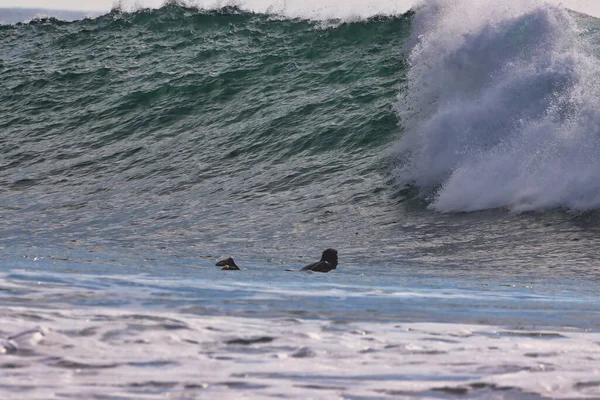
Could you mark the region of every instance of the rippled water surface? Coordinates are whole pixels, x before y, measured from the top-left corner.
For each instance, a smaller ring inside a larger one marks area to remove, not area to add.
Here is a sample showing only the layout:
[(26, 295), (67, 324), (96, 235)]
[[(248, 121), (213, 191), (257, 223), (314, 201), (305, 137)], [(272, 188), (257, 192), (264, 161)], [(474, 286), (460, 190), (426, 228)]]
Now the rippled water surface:
[[(541, 3), (459, 2), (462, 7), (448, 7), (445, 0), (433, 0), (409, 13), (365, 18), (309, 20), (249, 12), (235, 7), (202, 10), (170, 3), (161, 8), (109, 14), (71, 22), (46, 17), (0, 28), (0, 397), (7, 399), (310, 398), (380, 399), (389, 398), (600, 398), (600, 308), (598, 144), (598, 20)], [(339, 251), (339, 268), (327, 274), (297, 272), (331, 247)], [(232, 255), (242, 271), (221, 271), (216, 261)]]

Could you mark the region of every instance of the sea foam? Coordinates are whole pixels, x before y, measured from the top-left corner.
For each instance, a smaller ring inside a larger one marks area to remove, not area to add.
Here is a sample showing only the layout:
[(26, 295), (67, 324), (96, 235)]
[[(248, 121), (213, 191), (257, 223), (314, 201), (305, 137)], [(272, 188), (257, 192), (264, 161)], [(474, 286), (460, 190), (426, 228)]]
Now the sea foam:
[(502, 4), (492, 1), (428, 1), (417, 9), (411, 39), (407, 45), (410, 67), (407, 90), (400, 94), (397, 109), (405, 133), (393, 150), (402, 160), (396, 172), (400, 182), (418, 185), (422, 196), (430, 200), (430, 208), (441, 212), (472, 211), (493, 208), (506, 208), (516, 211), (537, 210), (562, 207), (574, 210), (594, 209), (600, 205), (600, 161), (594, 156), (600, 149), (599, 125), (600, 63), (583, 39), (575, 16), (564, 9), (536, 1)]
[(5, 307), (0, 314), (3, 330), (0, 340), (1, 367), (0, 393), (4, 399), (44, 399), (56, 397), (78, 398), (195, 399), (231, 398), (260, 399), (273, 397), (293, 399), (314, 398), (454, 398), (457, 394), (474, 398), (598, 398), (599, 393), (597, 361), (600, 357), (599, 333), (566, 328), (560, 331), (511, 329), (485, 325), (418, 323), (367, 323), (321, 320), (240, 318), (148, 311), (144, 309), (80, 309), (32, 310), (27, 308)]

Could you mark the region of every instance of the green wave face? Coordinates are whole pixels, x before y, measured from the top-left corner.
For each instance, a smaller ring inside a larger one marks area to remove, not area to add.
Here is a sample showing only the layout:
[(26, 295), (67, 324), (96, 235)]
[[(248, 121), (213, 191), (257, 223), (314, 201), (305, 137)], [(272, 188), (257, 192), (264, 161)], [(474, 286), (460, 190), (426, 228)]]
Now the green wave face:
[[(158, 10), (144, 10), (133, 13), (114, 12), (100, 17), (70, 23), (43, 18), (27, 23), (0, 27), (0, 97), (2, 162), (0, 168), (1, 189), (9, 210), (29, 204), (30, 210), (16, 218), (12, 211), (3, 212), (13, 226), (32, 227), (35, 220), (62, 221), (62, 228), (76, 234), (94, 225), (97, 238), (131, 238), (134, 225), (148, 237), (154, 234), (169, 237), (207, 223), (217, 225), (224, 219), (235, 219), (242, 230), (264, 231), (265, 238), (272, 237), (273, 227), (254, 222), (278, 212), (288, 215), (279, 222), (287, 229), (299, 220), (317, 218), (331, 205), (365, 202), (368, 194), (379, 191), (385, 179), (381, 174), (382, 150), (398, 133), (398, 121), (392, 108), (405, 79), (406, 67), (401, 47), (409, 35), (411, 16), (379, 17), (356, 22), (291, 20), (269, 15), (247, 13), (231, 7), (209, 12), (170, 4)], [(42, 228), (49, 236), (63, 232), (49, 223)]]

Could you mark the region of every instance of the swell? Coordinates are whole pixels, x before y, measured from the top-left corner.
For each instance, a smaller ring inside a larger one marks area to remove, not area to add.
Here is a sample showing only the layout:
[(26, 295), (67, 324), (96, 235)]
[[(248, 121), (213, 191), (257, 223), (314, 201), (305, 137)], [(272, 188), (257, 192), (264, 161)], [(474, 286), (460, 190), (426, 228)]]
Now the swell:
[[(282, 157), (288, 157), (291, 152), (342, 145), (343, 150), (357, 148), (367, 141), (369, 127), (382, 121), (389, 126), (394, 118), (376, 113), (370, 121), (361, 115), (349, 115), (351, 130), (331, 142), (314, 137), (304, 137), (285, 143), (290, 136), (278, 132), (278, 138), (271, 132), (289, 129), (319, 111), (324, 117), (322, 123), (351, 106), (342, 96), (331, 96), (310, 88), (339, 85), (359, 103), (366, 103), (391, 93), (375, 88), (365, 93), (360, 87), (350, 88), (365, 78), (389, 79), (393, 83), (398, 81), (397, 68), (401, 66), (386, 38), (407, 29), (405, 18), (380, 18), (323, 29), (313, 22), (305, 21), (274, 20), (266, 15), (257, 15), (230, 8), (208, 12), (176, 6), (166, 6), (159, 10), (144, 10), (129, 14), (114, 12), (99, 18), (70, 23), (48, 19), (13, 28), (1, 45), (10, 52), (2, 67), (7, 77), (3, 83), (8, 90), (3, 99), (4, 112), (15, 117), (2, 125), (5, 130), (29, 131), (23, 137), (39, 140), (60, 138), (67, 148), (79, 143), (83, 150), (105, 147), (125, 139), (172, 137), (200, 126), (230, 131), (232, 125), (251, 122), (258, 126), (250, 136), (247, 130), (236, 132), (227, 140), (233, 141), (252, 139), (242, 147), (258, 150), (265, 137), (273, 140)], [(287, 97), (290, 106), (282, 111), (272, 110), (269, 116), (261, 116), (276, 96)], [(11, 46), (13, 40), (24, 40), (31, 49), (24, 58), (13, 54), (22, 49)], [(360, 52), (366, 49), (373, 56), (355, 61), (346, 51)], [(31, 123), (31, 114), (39, 115), (39, 127)], [(84, 141), (79, 132), (84, 125), (87, 129)], [(48, 69), (51, 57), (60, 61)], [(254, 103), (241, 107), (251, 97)], [(323, 139), (328, 136), (324, 130), (319, 130)], [(283, 79), (289, 83), (283, 86), (278, 83)], [(33, 39), (42, 41), (34, 45)]]
[(25, 227), (39, 232), (37, 236), (75, 234), (92, 229), (99, 237), (133, 236), (136, 231), (173, 234), (201, 220), (216, 223), (223, 213), (237, 214), (236, 202), (250, 203), (266, 212), (282, 206), (271, 198), (284, 194), (297, 200), (305, 213), (313, 214), (329, 203), (324, 193), (336, 194), (349, 201), (375, 189), (370, 178), (381, 168), (380, 152), (396, 132), (397, 118), (391, 106), (407, 72), (400, 49), (409, 34), (411, 16), (379, 17), (354, 22), (293, 20), (232, 9), (205, 11), (170, 5), (157, 10), (142, 10), (132, 13), (113, 12), (100, 17), (70, 23), (47, 19), (2, 28), (0, 46), (3, 51), (0, 112), (9, 117), (0, 122), (3, 132), (0, 143), (4, 150), (0, 170), (1, 190), (7, 205), (5, 230), (18, 227), (11, 237), (18, 238)]

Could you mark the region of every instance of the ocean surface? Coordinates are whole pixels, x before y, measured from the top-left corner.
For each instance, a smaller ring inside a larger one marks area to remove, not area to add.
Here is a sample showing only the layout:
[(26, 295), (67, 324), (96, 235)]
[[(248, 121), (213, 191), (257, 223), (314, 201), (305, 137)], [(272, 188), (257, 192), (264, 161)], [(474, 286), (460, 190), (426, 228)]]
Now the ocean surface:
[[(0, 26), (0, 398), (5, 399), (319, 399), (458, 398), (491, 399), (600, 398), (600, 20), (539, 1), (508, 2), (430, 0), (407, 11), (355, 16), (299, 18), (276, 9), (260, 14), (242, 7), (196, 8), (172, 2), (158, 9), (114, 10), (104, 15), (71, 21), (47, 15)], [(339, 250), (339, 267), (328, 274), (296, 272), (330, 247)], [(232, 255), (243, 271), (221, 271), (215, 262)]]

